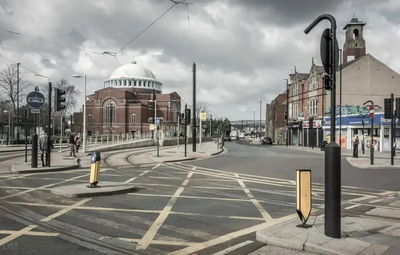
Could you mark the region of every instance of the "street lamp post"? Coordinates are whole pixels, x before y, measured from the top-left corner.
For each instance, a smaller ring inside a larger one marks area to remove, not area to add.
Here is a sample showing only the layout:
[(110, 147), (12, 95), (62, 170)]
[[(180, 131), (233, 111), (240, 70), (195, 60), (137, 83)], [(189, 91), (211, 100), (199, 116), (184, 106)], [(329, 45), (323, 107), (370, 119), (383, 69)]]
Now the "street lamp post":
[(20, 88), (19, 87), (20, 83), (19, 76), (19, 69), (20, 63), (17, 63), (17, 144), (19, 144), (20, 133), (19, 132), (20, 128), (19, 113), (19, 99), (20, 91), (19, 93)]
[[(86, 118), (87, 120), (86, 113), (86, 93), (87, 83), (87, 79), (86, 75), (79, 75), (75, 74), (74, 76), (73, 74), (73, 78), (84, 78), (84, 97), (83, 122), (83, 153), (87, 152), (86, 151)], [(63, 134), (61, 133), (61, 138)], [(62, 120), (62, 115), (61, 118)], [(60, 131), (62, 132), (62, 130)]]
[(286, 96), (287, 94), (286, 99), (286, 147), (288, 147), (288, 143), (289, 133), (288, 127), (289, 111), (288, 113), (289, 109), (289, 92), (288, 79), (283, 79), (286, 80)]

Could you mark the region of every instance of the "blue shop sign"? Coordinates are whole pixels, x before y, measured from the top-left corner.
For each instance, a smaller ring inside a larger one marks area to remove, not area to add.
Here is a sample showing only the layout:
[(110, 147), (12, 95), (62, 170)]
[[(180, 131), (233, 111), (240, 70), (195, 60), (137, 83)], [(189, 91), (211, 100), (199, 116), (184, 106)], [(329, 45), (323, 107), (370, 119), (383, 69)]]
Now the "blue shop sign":
[[(344, 126), (350, 125), (357, 126), (361, 126), (362, 124), (362, 116), (358, 115), (352, 115), (348, 116), (342, 116), (341, 120), (342, 122), (341, 124)], [(376, 113), (374, 116), (374, 125), (388, 125), (392, 124), (390, 119), (385, 119), (383, 113)], [(331, 122), (329, 117), (325, 117), (323, 121), (323, 126), (330, 126)], [(369, 125), (372, 123), (368, 114), (365, 114), (365, 125)], [(336, 121), (336, 125), (340, 125), (340, 120), (339, 116), (337, 116)], [(398, 121), (396, 118), (396, 122)]]

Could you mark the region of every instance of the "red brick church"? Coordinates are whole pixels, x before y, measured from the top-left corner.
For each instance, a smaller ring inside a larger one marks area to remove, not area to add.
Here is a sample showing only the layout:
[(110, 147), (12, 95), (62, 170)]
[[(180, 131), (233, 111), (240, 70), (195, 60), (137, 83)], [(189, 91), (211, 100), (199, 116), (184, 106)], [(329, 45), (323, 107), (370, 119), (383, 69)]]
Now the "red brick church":
[[(168, 94), (162, 94), (163, 89), (163, 85), (149, 69), (134, 62), (120, 67), (113, 72), (109, 79), (105, 80), (103, 88), (86, 97), (86, 125), (87, 135), (112, 134), (137, 134), (152, 133), (150, 126), (153, 122), (154, 115), (163, 119), (162, 132), (167, 136), (172, 136), (177, 130), (178, 116), (181, 111), (181, 97), (175, 92)], [(71, 132), (83, 132), (83, 108), (81, 112), (75, 112), (71, 119)]]

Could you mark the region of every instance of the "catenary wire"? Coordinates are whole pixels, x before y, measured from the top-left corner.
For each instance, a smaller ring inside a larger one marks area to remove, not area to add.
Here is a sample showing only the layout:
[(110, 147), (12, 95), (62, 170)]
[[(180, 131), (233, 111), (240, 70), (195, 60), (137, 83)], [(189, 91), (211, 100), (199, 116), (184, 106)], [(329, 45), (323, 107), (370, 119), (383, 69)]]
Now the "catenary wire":
[(173, 8), (178, 4), (183, 2), (187, 0), (183, 0), (180, 2), (174, 2), (174, 4), (163, 13), (155, 20), (143, 30), (136, 36), (131, 40), (117, 52), (117, 54), (124, 50), (127, 46), (128, 46), (141, 35), (146, 31), (159, 20)]
[(28, 38), (38, 40), (45, 42), (51, 43), (60, 46), (70, 48), (74, 48), (79, 50), (84, 51), (88, 53), (97, 54), (101, 54), (100, 52), (88, 51), (90, 50), (82, 49), (77, 46), (68, 45), (63, 43), (53, 41), (41, 38), (34, 36), (28, 35), (10, 30), (4, 29), (5, 28), (0, 28), (0, 31), (11, 33), (11, 34)]

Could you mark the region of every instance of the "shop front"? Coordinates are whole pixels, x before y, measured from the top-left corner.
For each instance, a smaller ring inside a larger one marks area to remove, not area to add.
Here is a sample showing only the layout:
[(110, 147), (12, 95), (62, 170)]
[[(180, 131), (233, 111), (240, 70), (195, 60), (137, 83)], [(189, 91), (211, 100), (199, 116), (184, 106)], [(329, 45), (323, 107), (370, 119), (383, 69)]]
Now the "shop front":
[(302, 143), (302, 123), (301, 121), (299, 122), (290, 122), (288, 123), (289, 137), (289, 145), (296, 145), (300, 146)]
[(323, 137), (322, 120), (313, 120), (313, 126), (310, 130), (309, 126), (309, 122), (305, 120), (302, 124), (303, 132), (303, 142), (304, 140), (303, 146), (306, 147), (320, 147), (321, 142), (323, 139)]
[[(371, 120), (368, 114), (360, 115), (343, 115), (341, 119), (337, 115), (336, 122), (336, 143), (341, 144), (341, 149), (352, 149), (355, 138), (358, 136), (361, 146), (360, 150), (364, 146), (365, 150), (369, 149), (372, 145), (375, 150), (384, 151), (390, 151), (391, 145), (391, 136), (392, 136), (390, 127), (391, 121), (390, 119), (385, 119), (383, 113), (375, 113), (374, 118), (374, 125), (371, 133)], [(329, 144), (331, 135), (330, 132), (330, 126), (331, 122), (329, 117), (325, 117), (322, 124), (324, 133), (324, 138)], [(396, 127), (396, 149), (400, 149), (400, 129)], [(341, 130), (340, 127), (340, 121), (341, 123)]]

